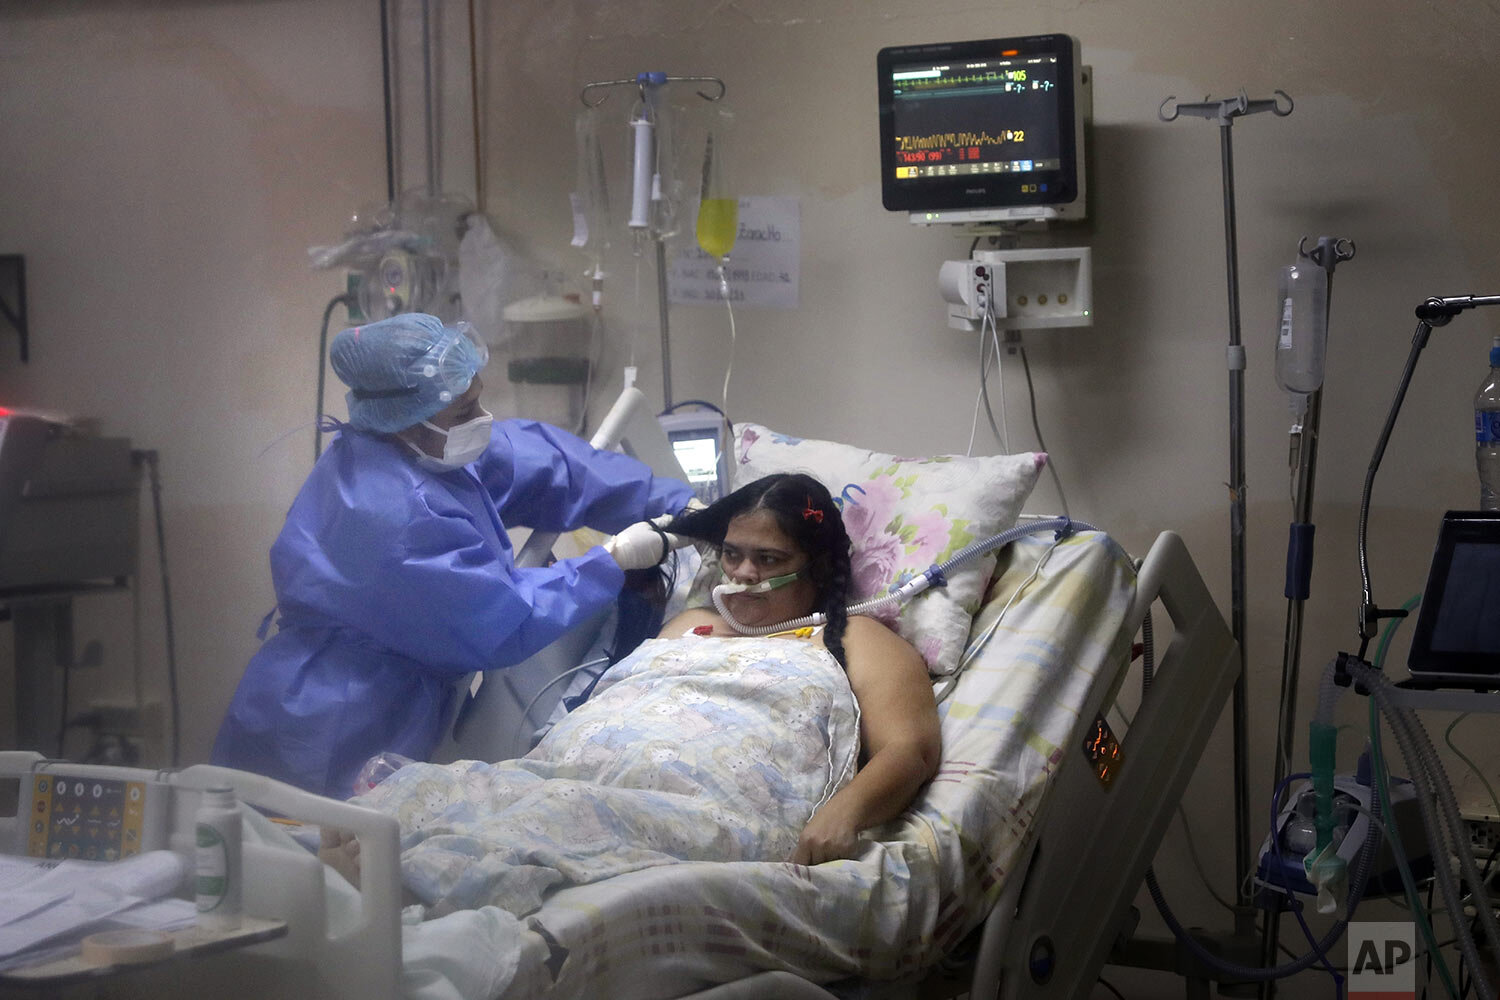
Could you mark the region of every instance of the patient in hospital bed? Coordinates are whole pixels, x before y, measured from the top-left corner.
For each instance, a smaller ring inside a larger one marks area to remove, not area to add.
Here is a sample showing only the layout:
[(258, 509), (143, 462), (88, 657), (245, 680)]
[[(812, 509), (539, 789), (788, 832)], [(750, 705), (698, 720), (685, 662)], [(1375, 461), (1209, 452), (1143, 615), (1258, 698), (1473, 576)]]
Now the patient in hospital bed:
[[(816, 864), (860, 853), (860, 832), (898, 816), (937, 769), (940, 752), (938, 717), (925, 663), (913, 647), (878, 621), (844, 615), (850, 588), (850, 543), (838, 508), (823, 485), (806, 475), (777, 474), (755, 481), (710, 507), (678, 517), (669, 530), (717, 546), (728, 582), (746, 587), (723, 598), (731, 622), (710, 607), (685, 611), (607, 672), (588, 702), (560, 721), (524, 759), (496, 763), (412, 764), (355, 800), (394, 815), (400, 823), (403, 883), (428, 916), (484, 905), (497, 905), (519, 916), (536, 910), (550, 891), (677, 861), (760, 861)], [(336, 868), (357, 879), (357, 843), (329, 831), (321, 855)], [(827, 615), (827, 625), (755, 637), (745, 633), (817, 612)]]

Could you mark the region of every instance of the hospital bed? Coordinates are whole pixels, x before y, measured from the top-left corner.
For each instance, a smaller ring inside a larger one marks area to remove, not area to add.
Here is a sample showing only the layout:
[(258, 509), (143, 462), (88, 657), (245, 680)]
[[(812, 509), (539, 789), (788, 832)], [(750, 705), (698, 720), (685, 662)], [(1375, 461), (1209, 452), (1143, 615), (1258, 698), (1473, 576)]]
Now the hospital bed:
[[(1238, 659), (1233, 642), (1179, 536), (1164, 532), (1137, 565), (1104, 534), (1085, 532), (1059, 542), (1034, 536), (1008, 546), (997, 564), (971, 634), (973, 660), (943, 704), (944, 760), (938, 776), (903, 818), (885, 826), (861, 860), (821, 866), (678, 864), (561, 890), (522, 922), (489, 908), (402, 926), (395, 820), (359, 806), (314, 796), (258, 776), (203, 765), (162, 777), (171, 848), (188, 851), (198, 789), (227, 782), (244, 801), (279, 816), (353, 830), (362, 840), (362, 885), (356, 892), (275, 825), (253, 814), (245, 852), (247, 912), (286, 918), (288, 936), (179, 969), (168, 985), (153, 981), (141, 995), (270, 995), (294, 983), (298, 996), (534, 996), (550, 986), (557, 995), (726, 998), (868, 996), (1072, 997), (1086, 995), (1104, 962), (1232, 685)], [(1171, 636), (1115, 754), (1097, 722), (1126, 687), (1132, 641), (1152, 607), (1166, 611), (1157, 631)], [(25, 772), (36, 755), (0, 754), (0, 771)]]

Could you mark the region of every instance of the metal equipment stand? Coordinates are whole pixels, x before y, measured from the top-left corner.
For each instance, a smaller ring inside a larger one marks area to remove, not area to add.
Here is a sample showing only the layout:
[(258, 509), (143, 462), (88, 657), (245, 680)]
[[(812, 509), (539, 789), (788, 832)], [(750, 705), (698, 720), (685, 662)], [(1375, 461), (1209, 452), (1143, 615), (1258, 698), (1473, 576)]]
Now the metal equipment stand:
[[(1311, 519), (1321, 406), (1321, 385), (1309, 394), (1297, 441), (1294, 517), (1289, 529), (1285, 595), (1288, 600), (1274, 774), (1271, 787), (1277, 787), (1290, 769), (1289, 755), (1294, 744), (1295, 702), (1298, 686), (1304, 603), (1309, 596), (1313, 558), (1314, 526)], [(1298, 256), (1310, 260), (1327, 273), (1328, 295), (1325, 304), (1325, 330), (1331, 311), (1333, 273), (1338, 263), (1352, 259), (1356, 250), (1352, 241), (1323, 235), (1312, 250), (1304, 250), (1305, 240), (1299, 242)], [(1279, 936), (1279, 910), (1270, 909), (1261, 935), (1261, 965), (1276, 965)]]
[[(642, 117), (632, 122), (632, 126), (642, 126), (637, 133), (635, 174), (638, 185), (642, 176), (649, 177), (657, 172), (658, 151), (655, 147), (654, 121), (651, 117), (657, 94), (667, 84), (687, 82), (717, 85), (716, 95), (697, 89), (696, 94), (705, 101), (716, 102), (724, 98), (726, 87), (722, 80), (711, 76), (671, 76), (658, 72), (642, 72), (633, 79), (594, 82), (584, 85), (579, 98), (587, 108), (596, 108), (608, 98), (608, 92), (594, 100), (592, 91), (622, 86), (637, 87)], [(661, 342), (664, 409), (670, 409), (672, 404), (667, 265), (665, 237), (658, 229), (654, 214), (640, 205), (633, 205), (630, 227), (647, 234), (654, 244), (657, 273), (658, 312)], [(656, 190), (645, 189), (653, 199), (660, 197), (659, 185)], [(646, 195), (639, 188), (635, 193), (638, 202)]]
[(1175, 104), (1174, 95), (1163, 101), (1158, 112), (1161, 121), (1172, 121), (1183, 114), (1215, 120), (1220, 128), (1225, 230), (1229, 331), (1227, 366), (1229, 370), (1230, 452), (1231, 630), (1239, 646), (1239, 675), (1234, 688), (1232, 704), (1234, 753), (1235, 881), (1237, 894), (1236, 935), (1254, 936), (1255, 912), (1244, 891), (1251, 867), (1250, 814), (1248, 792), (1248, 741), (1246, 672), (1245, 524), (1244, 437), (1244, 383), (1245, 351), (1241, 343), (1232, 140), (1232, 126), (1236, 118), (1269, 110), (1281, 118), (1293, 112), (1293, 101), (1279, 89), (1274, 93), (1287, 103), (1284, 111), (1276, 99), (1249, 100), (1243, 91), (1235, 98), (1188, 104)]

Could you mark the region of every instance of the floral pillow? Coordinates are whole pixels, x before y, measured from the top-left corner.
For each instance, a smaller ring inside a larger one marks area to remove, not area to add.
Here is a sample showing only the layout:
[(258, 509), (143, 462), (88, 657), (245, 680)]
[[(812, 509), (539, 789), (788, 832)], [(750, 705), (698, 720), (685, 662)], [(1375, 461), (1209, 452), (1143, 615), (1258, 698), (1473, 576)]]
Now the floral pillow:
[[(938, 456), (927, 458), (898, 457), (832, 442), (788, 437), (754, 424), (739, 424), (730, 465), (731, 486), (738, 487), (775, 472), (803, 472), (820, 479), (834, 495), (853, 545), (852, 600), (878, 596), (972, 544), (1013, 526), (1047, 459), (1043, 453), (982, 457)], [(949, 674), (955, 669), (997, 558), (988, 554), (954, 570), (946, 587), (927, 591), (886, 622), (920, 651), (933, 674)], [(707, 603), (712, 587), (723, 580), (717, 558), (708, 556), (694, 583), (688, 604)]]

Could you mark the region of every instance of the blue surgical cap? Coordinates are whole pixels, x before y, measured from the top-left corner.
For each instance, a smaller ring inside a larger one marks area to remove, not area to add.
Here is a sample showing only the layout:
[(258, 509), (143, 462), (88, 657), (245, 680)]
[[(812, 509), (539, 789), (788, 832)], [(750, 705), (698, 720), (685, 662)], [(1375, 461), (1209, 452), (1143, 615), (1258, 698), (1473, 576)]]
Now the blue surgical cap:
[(346, 394), (351, 424), (358, 429), (384, 433), (395, 432), (419, 423), (448, 406), (468, 389), (475, 374), (486, 365), (489, 350), (477, 340), (466, 322), (449, 326), (430, 314), (410, 313), (343, 330), (334, 337), (329, 355), (336, 374), (351, 390)]

